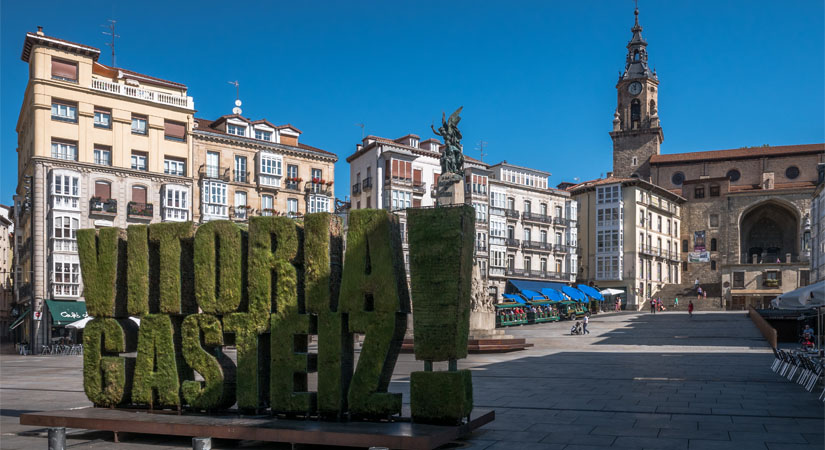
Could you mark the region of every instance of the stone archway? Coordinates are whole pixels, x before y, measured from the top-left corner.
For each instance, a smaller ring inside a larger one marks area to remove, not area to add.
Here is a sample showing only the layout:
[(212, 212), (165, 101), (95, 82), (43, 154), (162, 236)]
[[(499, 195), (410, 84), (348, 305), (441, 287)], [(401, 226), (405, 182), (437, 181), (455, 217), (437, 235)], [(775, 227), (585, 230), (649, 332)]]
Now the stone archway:
[(755, 254), (757, 263), (774, 263), (778, 260), (785, 262), (787, 252), (791, 253), (793, 260), (797, 260), (799, 253), (798, 242), (799, 224), (798, 214), (791, 207), (775, 202), (767, 201), (749, 209), (742, 217), (740, 224), (740, 263), (752, 263)]

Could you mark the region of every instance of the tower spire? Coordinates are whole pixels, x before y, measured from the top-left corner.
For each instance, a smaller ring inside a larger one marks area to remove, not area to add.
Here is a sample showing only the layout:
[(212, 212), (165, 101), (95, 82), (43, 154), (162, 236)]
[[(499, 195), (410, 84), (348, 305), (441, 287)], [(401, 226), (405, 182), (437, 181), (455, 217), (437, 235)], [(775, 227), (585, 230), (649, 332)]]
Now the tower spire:
[(632, 37), (627, 45), (626, 68), (620, 79), (625, 80), (637, 78), (651, 78), (656, 79), (656, 75), (651, 71), (648, 65), (647, 43), (642, 36), (642, 27), (639, 23), (639, 10), (637, 1), (634, 13), (634, 25), (631, 29)]

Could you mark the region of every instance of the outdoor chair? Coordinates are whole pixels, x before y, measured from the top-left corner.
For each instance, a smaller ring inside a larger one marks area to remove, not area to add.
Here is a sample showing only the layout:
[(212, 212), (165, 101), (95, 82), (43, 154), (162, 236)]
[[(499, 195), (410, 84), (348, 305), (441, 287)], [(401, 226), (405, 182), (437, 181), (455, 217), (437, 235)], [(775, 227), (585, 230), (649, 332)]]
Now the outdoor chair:
[(813, 367), (811, 375), (804, 388), (809, 392), (811, 392), (816, 384), (823, 376), (823, 372), (825, 371), (825, 367), (822, 362), (811, 359), (811, 363)]
[(771, 370), (776, 373), (783, 361), (781, 354), (777, 350), (776, 348), (772, 348), (775, 358), (771, 366)]
[(790, 368), (786, 377), (789, 381), (793, 381), (793, 378), (797, 372), (800, 367), (801, 363), (801, 355), (791, 354), (792, 362)]

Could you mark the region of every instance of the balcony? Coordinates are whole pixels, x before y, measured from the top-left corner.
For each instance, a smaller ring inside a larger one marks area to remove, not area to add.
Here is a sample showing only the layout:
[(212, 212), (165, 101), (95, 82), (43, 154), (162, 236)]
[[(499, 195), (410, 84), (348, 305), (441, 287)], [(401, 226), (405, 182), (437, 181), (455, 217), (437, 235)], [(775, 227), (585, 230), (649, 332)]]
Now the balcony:
[(355, 183), (352, 187), (352, 195), (359, 195), (361, 191), (361, 184), (359, 183)]
[(146, 219), (151, 220), (153, 217), (153, 204), (149, 203), (129, 202), (127, 204), (127, 217), (132, 218)]
[(243, 221), (247, 220), (249, 216), (250, 208), (244, 204), (240, 206), (236, 206), (231, 209), (232, 215), (232, 219), (238, 221)]
[(284, 181), (283, 188), (287, 190), (300, 191), (300, 183), (303, 179), (296, 177), (287, 177)]
[(198, 171), (200, 178), (211, 179), (218, 179), (227, 182), (231, 181), (229, 175), (230, 169), (228, 168), (222, 168), (216, 165), (212, 165), (202, 164)]
[(489, 244), (492, 245), (505, 245), (505, 238), (497, 236), (492, 236), (492, 234), (489, 238)]
[(243, 171), (233, 170), (233, 178), (234, 182), (244, 183), (248, 183), (250, 179), (249, 172), (247, 171)]
[(415, 194), (419, 194), (423, 195), (426, 191), (426, 187), (424, 182), (419, 181), (417, 182), (413, 182), (413, 191)]
[(370, 177), (366, 177), (361, 183), (361, 187), (363, 192), (365, 192), (372, 189), (372, 178)]
[(566, 219), (562, 217), (554, 217), (553, 220), (553, 224), (558, 225), (565, 226), (567, 226), (571, 223), (570, 219)]
[(553, 220), (551, 216), (545, 215), (529, 212), (522, 212), (522, 219), (525, 221), (548, 224), (552, 224)]
[(494, 207), (490, 207), (489, 210), (490, 215), (503, 216), (505, 215), (505, 210), (502, 208)]
[(553, 248), (552, 244), (548, 242), (544, 242), (532, 241), (525, 240), (522, 244), (523, 250), (534, 250), (550, 252)]
[(566, 272), (558, 272), (524, 269), (507, 267), (504, 271), (504, 276), (512, 276), (535, 279), (565, 280), (569, 280), (573, 274)]
[(309, 182), (305, 183), (305, 191), (317, 195), (332, 196), (332, 189), (331, 184), (328, 184), (322, 180), (319, 182)]
[(162, 220), (165, 222), (184, 222), (189, 220), (189, 211), (185, 208), (169, 206), (165, 206), (162, 210)]
[(92, 80), (91, 89), (111, 94), (115, 94), (165, 105), (193, 110), (195, 109), (193, 98), (189, 96), (183, 96), (148, 90), (94, 78)]
[(504, 211), (504, 215), (509, 219), (511, 219), (518, 220), (519, 216), (519, 211), (512, 209), (505, 209)]
[(90, 200), (90, 213), (94, 214), (103, 215), (115, 216), (117, 213), (117, 201), (114, 199), (109, 199), (103, 200), (99, 197), (92, 197)]
[(519, 241), (518, 239), (508, 238), (505, 240), (505, 244), (507, 247), (518, 248), (519, 246)]

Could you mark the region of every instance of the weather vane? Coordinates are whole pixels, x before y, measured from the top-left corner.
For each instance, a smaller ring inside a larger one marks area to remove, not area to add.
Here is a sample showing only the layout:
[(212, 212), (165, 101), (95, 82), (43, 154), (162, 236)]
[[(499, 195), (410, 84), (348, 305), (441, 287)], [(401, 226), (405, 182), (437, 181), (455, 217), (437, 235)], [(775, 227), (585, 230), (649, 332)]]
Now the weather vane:
[(239, 97), (239, 82), (240, 81), (237, 80), (233, 81), (229, 81), (228, 84), (234, 85), (236, 88), (236, 95), (235, 106), (232, 110), (233, 114), (239, 115), (242, 113), (242, 109), (239, 107), (243, 104), (242, 103)]

